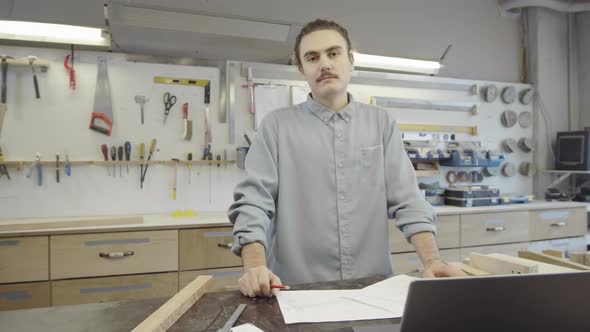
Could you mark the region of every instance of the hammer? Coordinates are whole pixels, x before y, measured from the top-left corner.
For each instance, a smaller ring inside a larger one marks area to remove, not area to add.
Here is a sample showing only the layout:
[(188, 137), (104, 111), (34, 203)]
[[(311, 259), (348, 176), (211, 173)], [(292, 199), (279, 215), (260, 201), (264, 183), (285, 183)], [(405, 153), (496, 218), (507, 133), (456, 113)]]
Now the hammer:
[(0, 56), (2, 64), (2, 77), (1, 96), (0, 103), (6, 104), (7, 90), (7, 78), (8, 64), (7, 59), (15, 59), (12, 57), (4, 54), (0, 54)]
[(39, 58), (35, 56), (27, 56), (27, 59), (31, 67), (32, 72), (33, 76), (34, 85), (35, 93), (37, 99), (40, 99), (40, 95), (39, 91), (38, 82), (34, 67), (34, 62)]

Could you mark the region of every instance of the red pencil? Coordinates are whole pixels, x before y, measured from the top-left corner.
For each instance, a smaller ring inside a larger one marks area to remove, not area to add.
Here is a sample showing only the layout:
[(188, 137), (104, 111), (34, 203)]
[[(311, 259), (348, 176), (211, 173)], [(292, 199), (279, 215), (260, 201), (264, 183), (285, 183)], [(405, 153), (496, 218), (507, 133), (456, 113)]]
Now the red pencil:
[(284, 285), (272, 285), (271, 283), (270, 288), (273, 289), (288, 289), (286, 290), (290, 289), (290, 286)]

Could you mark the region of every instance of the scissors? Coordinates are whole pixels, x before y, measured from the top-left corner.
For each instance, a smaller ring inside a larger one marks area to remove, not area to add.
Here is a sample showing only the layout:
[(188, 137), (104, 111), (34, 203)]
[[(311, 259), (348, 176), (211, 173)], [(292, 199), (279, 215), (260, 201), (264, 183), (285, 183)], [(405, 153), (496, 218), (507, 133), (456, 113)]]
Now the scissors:
[(165, 126), (166, 121), (172, 107), (176, 103), (177, 99), (175, 95), (172, 95), (168, 92), (166, 92), (163, 97), (164, 106), (165, 106), (164, 117), (164, 121), (163, 122)]

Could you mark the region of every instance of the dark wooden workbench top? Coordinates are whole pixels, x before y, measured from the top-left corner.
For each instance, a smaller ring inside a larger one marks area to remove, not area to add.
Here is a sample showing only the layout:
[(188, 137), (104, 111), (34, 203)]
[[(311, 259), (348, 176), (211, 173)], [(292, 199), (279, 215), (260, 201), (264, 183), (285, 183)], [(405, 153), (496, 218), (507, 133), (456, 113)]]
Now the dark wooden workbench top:
[[(0, 312), (0, 329), (4, 332), (23, 331), (63, 332), (86, 331), (115, 332), (129, 332), (165, 302), (165, 298), (146, 300), (125, 301), (69, 306), (65, 306)], [(236, 324), (252, 323), (264, 331), (353, 331), (352, 327), (356, 326), (390, 324), (399, 322), (399, 319), (392, 319), (311, 324), (295, 324), (285, 325), (276, 298), (253, 300), (243, 296), (239, 291), (206, 294), (177, 321), (169, 330), (170, 332), (189, 331), (193, 332), (202, 331), (215, 331), (222, 327), (240, 303), (247, 303), (247, 307)], [(292, 287), (297, 290), (320, 289), (358, 289), (379, 281), (386, 277), (373, 277), (361, 279), (309, 284)]]

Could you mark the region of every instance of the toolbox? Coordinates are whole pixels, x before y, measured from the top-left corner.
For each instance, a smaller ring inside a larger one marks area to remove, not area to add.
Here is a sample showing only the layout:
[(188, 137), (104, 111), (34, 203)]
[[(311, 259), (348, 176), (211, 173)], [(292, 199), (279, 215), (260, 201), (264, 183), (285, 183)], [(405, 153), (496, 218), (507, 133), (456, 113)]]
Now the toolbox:
[(445, 197), (445, 205), (451, 205), (453, 206), (468, 207), (489, 206), (498, 205), (501, 203), (501, 199), (498, 197), (493, 197), (471, 198), (465, 198)]
[(444, 194), (446, 198), (463, 198), (461, 199), (470, 198), (488, 198), (493, 197), (497, 198), (500, 194), (499, 188), (495, 186), (460, 186), (456, 187), (451, 187), (446, 189)]

